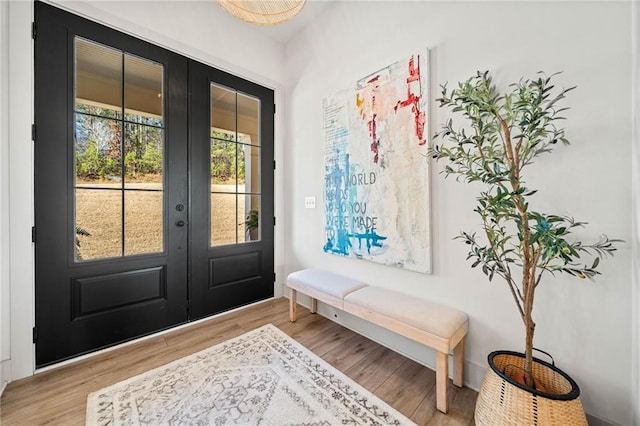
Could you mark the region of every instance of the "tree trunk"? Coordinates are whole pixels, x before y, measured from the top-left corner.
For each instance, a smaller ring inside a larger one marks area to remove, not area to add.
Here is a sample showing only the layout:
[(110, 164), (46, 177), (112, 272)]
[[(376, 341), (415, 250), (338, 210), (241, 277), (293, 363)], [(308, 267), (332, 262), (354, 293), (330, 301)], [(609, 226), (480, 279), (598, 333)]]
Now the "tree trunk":
[(535, 390), (535, 385), (533, 377), (533, 340), (535, 328), (535, 324), (532, 319), (531, 314), (531, 310), (527, 309), (525, 313), (526, 342), (525, 353), (525, 385)]
[[(526, 331), (525, 354), (525, 385), (535, 390), (535, 383), (533, 375), (533, 342), (535, 326), (532, 316), (533, 307), (535, 295), (535, 275), (536, 267), (540, 251), (531, 258), (526, 259), (523, 279), (524, 297), (524, 316), (523, 318)], [(529, 232), (526, 232), (527, 238), (529, 238)]]

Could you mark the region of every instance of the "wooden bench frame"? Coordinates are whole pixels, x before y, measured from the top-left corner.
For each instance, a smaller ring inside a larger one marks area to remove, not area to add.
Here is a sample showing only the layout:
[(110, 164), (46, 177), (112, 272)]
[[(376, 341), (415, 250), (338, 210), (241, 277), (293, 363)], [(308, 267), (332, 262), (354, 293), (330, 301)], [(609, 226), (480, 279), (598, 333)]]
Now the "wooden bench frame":
[(311, 298), (310, 312), (313, 314), (317, 312), (317, 304), (318, 300), (384, 328), (434, 349), (436, 354), (436, 409), (447, 414), (449, 406), (448, 390), (449, 368), (448, 356), (451, 352), (453, 358), (452, 381), (455, 386), (460, 387), (464, 386), (464, 343), (468, 328), (468, 321), (450, 338), (441, 337), (395, 319), (370, 310), (363, 307), (309, 287), (305, 287), (305, 290), (290, 288), (289, 318), (291, 322), (295, 322), (297, 318), (297, 293), (301, 292)]

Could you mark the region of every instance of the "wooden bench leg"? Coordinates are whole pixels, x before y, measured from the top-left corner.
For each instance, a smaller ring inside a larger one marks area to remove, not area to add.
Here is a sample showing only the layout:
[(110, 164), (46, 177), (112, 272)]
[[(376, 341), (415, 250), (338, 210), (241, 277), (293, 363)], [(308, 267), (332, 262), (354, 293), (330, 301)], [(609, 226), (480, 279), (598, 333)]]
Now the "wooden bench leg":
[(464, 340), (463, 338), (453, 350), (453, 384), (458, 387), (464, 386)]
[(448, 354), (436, 351), (436, 406), (438, 410), (446, 414), (448, 411), (448, 398), (447, 394), (448, 386)]
[(310, 313), (315, 314), (317, 311), (317, 299), (315, 298), (311, 298), (311, 300)]
[(296, 313), (297, 305), (297, 291), (294, 289), (290, 289), (289, 312), (290, 321), (295, 322), (297, 318), (297, 311)]

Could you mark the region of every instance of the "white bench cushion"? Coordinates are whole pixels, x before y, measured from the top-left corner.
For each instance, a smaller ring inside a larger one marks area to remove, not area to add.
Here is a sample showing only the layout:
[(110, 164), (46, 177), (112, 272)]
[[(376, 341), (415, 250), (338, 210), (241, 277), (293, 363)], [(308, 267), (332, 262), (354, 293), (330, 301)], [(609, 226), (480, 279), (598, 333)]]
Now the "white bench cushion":
[(294, 289), (304, 290), (304, 287), (315, 289), (339, 299), (344, 299), (345, 296), (368, 285), (360, 281), (326, 271), (317, 269), (306, 269), (292, 273), (288, 276), (287, 285)]
[(451, 338), (468, 320), (467, 315), (455, 309), (384, 288), (372, 286), (367, 286), (349, 294), (344, 298), (345, 306), (348, 302), (388, 317), (443, 338)]

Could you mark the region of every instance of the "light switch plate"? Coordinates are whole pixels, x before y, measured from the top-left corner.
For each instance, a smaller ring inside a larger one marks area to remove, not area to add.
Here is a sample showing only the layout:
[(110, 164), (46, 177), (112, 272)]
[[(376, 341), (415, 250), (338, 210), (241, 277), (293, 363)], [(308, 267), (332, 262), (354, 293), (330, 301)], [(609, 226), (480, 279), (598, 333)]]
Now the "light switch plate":
[(316, 208), (316, 197), (314, 196), (307, 196), (306, 198), (305, 196), (304, 204), (305, 208), (309, 209), (313, 209)]

